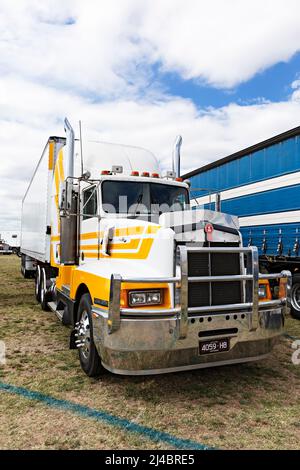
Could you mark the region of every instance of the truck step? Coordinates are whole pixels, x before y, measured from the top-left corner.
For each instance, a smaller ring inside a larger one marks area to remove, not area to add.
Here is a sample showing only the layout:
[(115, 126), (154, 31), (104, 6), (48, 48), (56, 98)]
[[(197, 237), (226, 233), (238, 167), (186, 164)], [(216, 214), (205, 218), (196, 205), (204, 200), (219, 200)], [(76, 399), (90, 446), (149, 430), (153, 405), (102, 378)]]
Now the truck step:
[(62, 291), (69, 296), (70, 294), (70, 285), (62, 285)]
[(63, 313), (64, 315), (64, 310), (57, 310), (57, 306), (56, 302), (55, 302), (51, 301), (53, 302), (48, 302), (48, 305), (52, 312), (53, 311), (59, 319), (61, 321), (62, 321)]
[(57, 306), (56, 302), (50, 301), (52, 302), (48, 302), (48, 305), (51, 310), (51, 311), (56, 312), (56, 308)]

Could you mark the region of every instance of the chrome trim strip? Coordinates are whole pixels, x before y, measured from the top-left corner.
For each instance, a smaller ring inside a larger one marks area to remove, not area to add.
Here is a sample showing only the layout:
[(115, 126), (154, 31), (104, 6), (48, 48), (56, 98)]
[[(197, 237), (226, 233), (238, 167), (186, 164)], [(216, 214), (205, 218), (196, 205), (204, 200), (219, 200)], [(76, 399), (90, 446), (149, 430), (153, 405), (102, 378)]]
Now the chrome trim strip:
[(252, 311), (249, 317), (249, 330), (254, 331), (257, 329), (258, 325), (259, 296), (258, 294), (259, 286), (259, 260), (258, 251), (257, 247), (251, 247), (252, 261), (252, 273), (253, 277), (252, 284)]
[[(254, 279), (253, 278), (252, 274), (247, 274), (243, 275), (234, 275), (212, 276), (189, 277), (188, 280), (190, 282), (220, 282), (250, 280)], [(282, 271), (281, 273), (269, 274), (259, 274), (258, 279), (262, 280), (275, 279), (279, 278), (278, 279), (287, 277), (286, 272), (288, 271)]]
[(154, 369), (138, 370), (134, 371), (130, 370), (123, 370), (112, 368), (102, 362), (103, 367), (104, 367), (109, 371), (116, 374), (123, 375), (131, 375), (135, 376), (142, 375), (152, 375), (170, 373), (175, 372), (184, 371), (214, 367), (233, 364), (244, 363), (261, 360), (269, 356), (270, 353), (259, 356), (255, 356), (246, 358), (236, 359), (221, 361), (198, 364), (189, 365), (177, 367), (164, 368), (160, 369)]
[(122, 278), (122, 283), (173, 283), (180, 282), (180, 277), (170, 277), (146, 278), (128, 278), (124, 277), (126, 278)]
[(110, 296), (108, 314), (108, 329), (109, 335), (120, 328), (120, 301), (121, 285), (122, 279), (119, 274), (112, 274), (111, 278), (110, 287)]
[(283, 278), (286, 277), (287, 279), (286, 286), (286, 290), (285, 294), (286, 294), (285, 302), (284, 313), (286, 316), (289, 315), (291, 306), (291, 300), (292, 280), (292, 276), (291, 272), (286, 270), (281, 272)]
[(204, 253), (211, 253), (209, 252), (218, 253), (244, 253), (251, 252), (251, 247), (203, 247), (199, 248), (199, 247), (186, 246), (187, 250), (187, 251), (191, 252), (196, 251), (200, 251)]
[(237, 281), (248, 280), (252, 280), (253, 275), (223, 275), (221, 276), (206, 276), (188, 277), (188, 281), (193, 283), (200, 282), (222, 282)]
[(259, 274), (259, 279), (273, 279), (289, 277), (292, 274), (288, 271), (283, 271), (279, 273), (265, 274)]
[[(250, 309), (254, 306), (252, 302), (247, 302), (249, 303), (232, 304), (222, 305), (211, 306), (195, 307), (189, 307), (188, 310), (189, 313), (193, 313), (210, 312), (218, 311), (237, 310)], [(259, 308), (278, 306), (282, 306), (284, 304), (285, 300), (286, 299), (280, 299), (276, 300), (263, 302), (259, 302)], [(250, 315), (251, 315), (251, 312), (246, 312)]]
[(139, 309), (131, 308), (123, 308), (119, 310), (121, 314), (131, 315), (135, 315), (137, 314), (141, 315), (144, 313), (149, 314), (153, 314), (158, 316), (161, 315), (168, 314), (172, 315), (180, 313), (181, 308), (161, 309), (147, 309), (143, 308)]
[(181, 273), (181, 285), (180, 294), (181, 312), (179, 320), (179, 338), (181, 339), (186, 338), (188, 329), (188, 267), (187, 246), (178, 246), (180, 263)]

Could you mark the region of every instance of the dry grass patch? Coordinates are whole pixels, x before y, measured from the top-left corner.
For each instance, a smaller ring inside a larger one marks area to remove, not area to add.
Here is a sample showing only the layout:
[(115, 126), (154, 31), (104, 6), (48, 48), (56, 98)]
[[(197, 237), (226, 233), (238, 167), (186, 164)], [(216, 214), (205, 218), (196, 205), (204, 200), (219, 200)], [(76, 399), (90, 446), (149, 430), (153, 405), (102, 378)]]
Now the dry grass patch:
[[(298, 449), (300, 440), (300, 367), (291, 363), (291, 340), (283, 337), (270, 357), (262, 362), (181, 373), (146, 377), (129, 377), (115, 376), (108, 373), (98, 380), (87, 378), (80, 368), (76, 351), (68, 350), (69, 330), (61, 325), (53, 314), (43, 312), (35, 301), (32, 280), (24, 280), (19, 273), (19, 260), (13, 256), (0, 259), (0, 339), (5, 340), (7, 347), (7, 365), (0, 368), (1, 380), (112, 413), (121, 417), (185, 438), (221, 448), (244, 449), (248, 448), (267, 449)], [(119, 429), (38, 404), (0, 391), (0, 418), (3, 431), (0, 437), (0, 448), (161, 448), (165, 447)], [(300, 338), (300, 322), (289, 318), (286, 323), (286, 333)]]

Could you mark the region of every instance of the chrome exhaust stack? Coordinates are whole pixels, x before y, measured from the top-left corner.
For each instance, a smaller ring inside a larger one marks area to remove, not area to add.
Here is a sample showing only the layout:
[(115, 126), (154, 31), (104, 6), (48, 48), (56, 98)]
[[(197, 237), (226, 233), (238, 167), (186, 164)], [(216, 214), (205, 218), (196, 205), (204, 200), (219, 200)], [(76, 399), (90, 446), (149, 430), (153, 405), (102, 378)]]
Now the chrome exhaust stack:
[(60, 202), (59, 200), (61, 226), (60, 235), (60, 263), (66, 265), (73, 265), (78, 263), (78, 222), (77, 218), (78, 198), (74, 190), (74, 158), (75, 134), (73, 129), (67, 118), (64, 119), (64, 127), (66, 134), (66, 148), (64, 162), (65, 178), (63, 182), (61, 182), (59, 193), (60, 193)]
[(176, 138), (173, 149), (172, 167), (172, 171), (175, 173), (176, 177), (180, 177), (180, 150), (182, 142), (182, 138), (179, 134)]

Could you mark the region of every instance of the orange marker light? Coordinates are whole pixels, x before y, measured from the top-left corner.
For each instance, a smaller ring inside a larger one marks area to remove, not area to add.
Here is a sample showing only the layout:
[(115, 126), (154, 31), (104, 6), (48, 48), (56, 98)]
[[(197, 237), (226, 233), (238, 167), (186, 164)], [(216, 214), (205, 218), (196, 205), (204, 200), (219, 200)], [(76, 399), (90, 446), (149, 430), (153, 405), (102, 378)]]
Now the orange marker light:
[(182, 182), (183, 182), (183, 179), (181, 177), (177, 177), (175, 180), (175, 181)]

